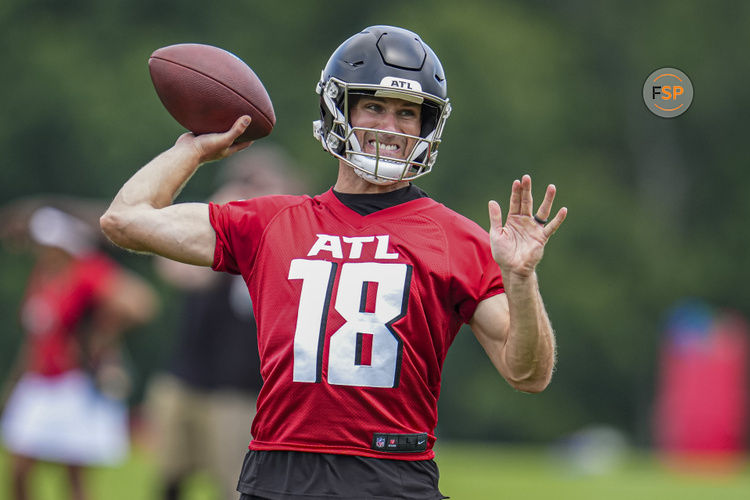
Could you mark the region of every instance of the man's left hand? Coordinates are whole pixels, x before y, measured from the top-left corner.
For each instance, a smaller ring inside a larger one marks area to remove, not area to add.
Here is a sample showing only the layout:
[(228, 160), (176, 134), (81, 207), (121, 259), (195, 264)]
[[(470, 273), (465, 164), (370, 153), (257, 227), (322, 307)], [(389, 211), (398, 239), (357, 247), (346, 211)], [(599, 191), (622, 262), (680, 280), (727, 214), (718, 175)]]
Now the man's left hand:
[(549, 220), (556, 191), (555, 185), (551, 185), (547, 187), (544, 199), (537, 211), (533, 212), (533, 201), (531, 191), (531, 177), (525, 174), (521, 179), (513, 182), (507, 217), (504, 226), (502, 222), (502, 210), (496, 201), (489, 201), (490, 229), (490, 239), (492, 254), (507, 279), (513, 276), (524, 278), (532, 275), (543, 256), (545, 246), (550, 236), (555, 233), (567, 216), (567, 208), (561, 208), (553, 219)]

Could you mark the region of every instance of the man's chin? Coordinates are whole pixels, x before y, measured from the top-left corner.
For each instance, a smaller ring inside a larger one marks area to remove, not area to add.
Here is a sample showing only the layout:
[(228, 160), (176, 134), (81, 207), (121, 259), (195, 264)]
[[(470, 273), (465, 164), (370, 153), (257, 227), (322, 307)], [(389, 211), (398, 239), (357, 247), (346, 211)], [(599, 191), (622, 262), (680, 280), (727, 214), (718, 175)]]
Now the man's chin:
[(391, 185), (396, 184), (399, 180), (385, 179), (381, 178), (357, 168), (353, 168), (354, 172), (361, 178), (372, 184), (383, 186)]

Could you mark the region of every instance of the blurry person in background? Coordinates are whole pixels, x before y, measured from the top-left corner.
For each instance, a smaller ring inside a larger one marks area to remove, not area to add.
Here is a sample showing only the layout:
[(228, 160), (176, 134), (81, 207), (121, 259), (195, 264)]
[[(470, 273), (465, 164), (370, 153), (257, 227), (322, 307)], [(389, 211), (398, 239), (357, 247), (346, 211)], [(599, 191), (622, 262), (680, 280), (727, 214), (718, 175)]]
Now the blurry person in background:
[(98, 249), (99, 232), (82, 220), (54, 206), (41, 206), (29, 211), (34, 202), (20, 202), (3, 209), (2, 240), (12, 246), (29, 244), (36, 258), (20, 309), (20, 321), (25, 337), (12, 374), (6, 382), (8, 397), (1, 420), (2, 440), (11, 455), (12, 499), (23, 500), (29, 498), (29, 476), (36, 461), (59, 463), (67, 468), (71, 488), (70, 499), (79, 500), (87, 498), (83, 474), (85, 467), (91, 465), (114, 465), (124, 459), (128, 451), (128, 423), (125, 399), (129, 381), (120, 361), (119, 339), (122, 331), (151, 319), (156, 309), (156, 297), (150, 286), (139, 277), (123, 269)]
[[(167, 282), (183, 292), (181, 311), (167, 373), (154, 377), (150, 383), (147, 400), (149, 419), (160, 469), (162, 498), (172, 500), (180, 498), (183, 484), (195, 471), (207, 472), (218, 487), (222, 499), (237, 499), (236, 487), (242, 461), (251, 437), (250, 420), (255, 413), (256, 399), (262, 384), (260, 372), (255, 320), (247, 287), (241, 276), (216, 273), (208, 268), (184, 264), (157, 256), (155, 261), (158, 274)], [(221, 203), (273, 194), (292, 194), (300, 191), (299, 175), (292, 172), (291, 162), (281, 149), (264, 144), (233, 157), (224, 164), (218, 174), (219, 189), (209, 198), (212, 202)]]
[(654, 443), (660, 458), (667, 466), (691, 472), (734, 472), (742, 470), (747, 449), (748, 423), (748, 367), (750, 359), (750, 326), (746, 318), (737, 312), (713, 306), (700, 299), (682, 299), (668, 311), (658, 361), (653, 420)]

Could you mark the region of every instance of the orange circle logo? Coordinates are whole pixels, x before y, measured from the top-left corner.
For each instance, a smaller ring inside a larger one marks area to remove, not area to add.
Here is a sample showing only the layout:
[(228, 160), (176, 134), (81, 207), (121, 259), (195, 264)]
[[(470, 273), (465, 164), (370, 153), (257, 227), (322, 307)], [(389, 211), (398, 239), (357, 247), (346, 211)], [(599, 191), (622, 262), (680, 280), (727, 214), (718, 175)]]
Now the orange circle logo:
[(643, 98), (647, 108), (656, 115), (665, 118), (673, 118), (682, 114), (689, 108), (693, 99), (693, 88), (692, 83), (685, 73), (675, 68), (661, 68), (651, 73), (644, 83), (643, 92)]

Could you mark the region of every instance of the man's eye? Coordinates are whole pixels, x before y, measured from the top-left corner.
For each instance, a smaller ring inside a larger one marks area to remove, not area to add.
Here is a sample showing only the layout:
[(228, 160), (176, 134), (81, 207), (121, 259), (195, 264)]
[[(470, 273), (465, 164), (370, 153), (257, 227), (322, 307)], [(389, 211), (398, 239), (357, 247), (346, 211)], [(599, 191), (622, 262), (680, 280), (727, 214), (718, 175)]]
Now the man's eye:
[(375, 112), (379, 112), (382, 111), (382, 106), (376, 103), (369, 103), (365, 105), (366, 110), (367, 109)]

